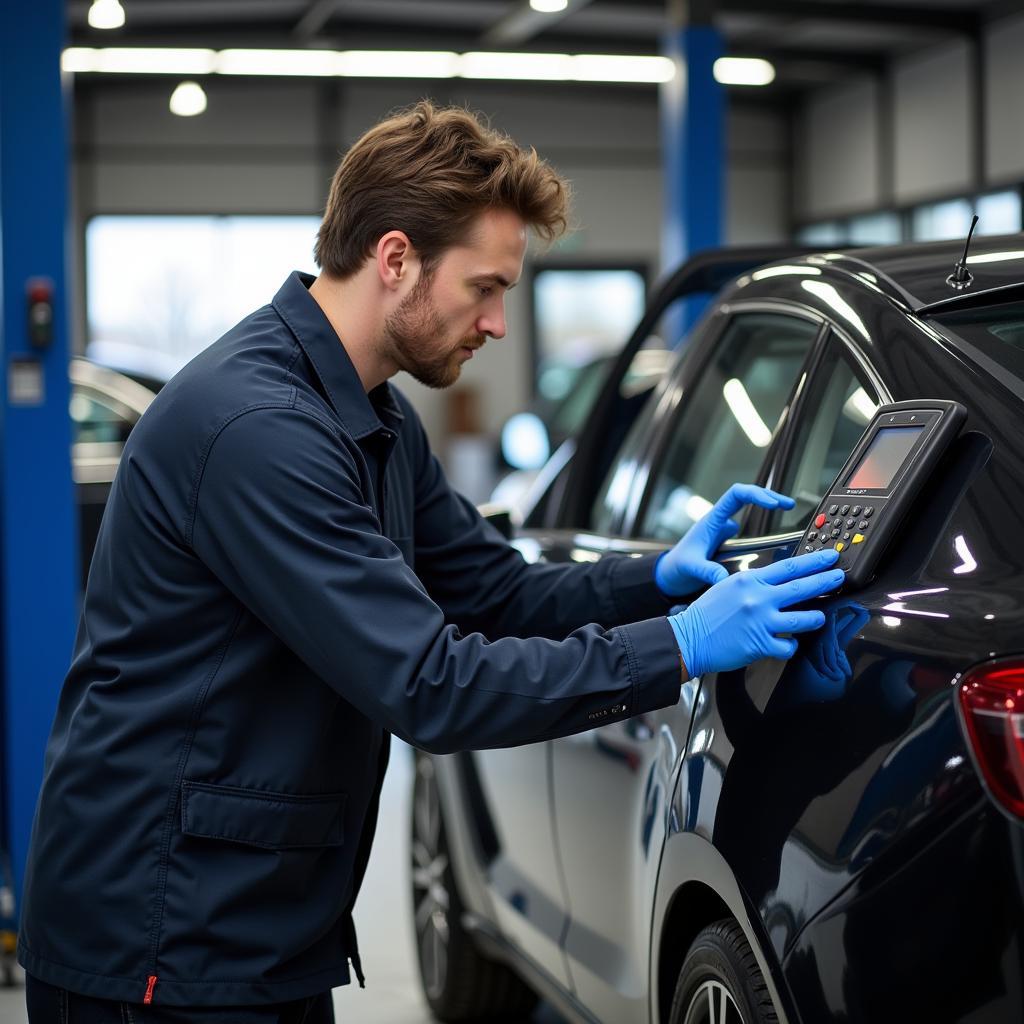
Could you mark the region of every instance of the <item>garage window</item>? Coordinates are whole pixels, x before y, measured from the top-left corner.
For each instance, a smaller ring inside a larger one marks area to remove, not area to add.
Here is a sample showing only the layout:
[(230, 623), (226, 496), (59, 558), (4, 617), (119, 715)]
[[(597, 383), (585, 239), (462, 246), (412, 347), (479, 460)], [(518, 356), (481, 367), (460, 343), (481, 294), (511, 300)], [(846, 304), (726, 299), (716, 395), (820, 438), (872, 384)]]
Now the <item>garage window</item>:
[(268, 303), (292, 269), (316, 273), (312, 253), (319, 216), (139, 216), (105, 215), (92, 218), (86, 226), (86, 308), (88, 324), (87, 356), (99, 363), (163, 381), (250, 312)]

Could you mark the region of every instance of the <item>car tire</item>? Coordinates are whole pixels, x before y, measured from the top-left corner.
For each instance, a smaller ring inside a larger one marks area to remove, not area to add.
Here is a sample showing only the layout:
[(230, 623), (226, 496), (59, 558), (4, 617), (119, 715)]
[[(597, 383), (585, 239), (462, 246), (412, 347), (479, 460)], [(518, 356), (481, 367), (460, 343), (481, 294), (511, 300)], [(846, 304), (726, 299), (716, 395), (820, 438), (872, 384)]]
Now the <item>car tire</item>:
[(777, 1024), (778, 1018), (764, 979), (750, 946), (737, 923), (724, 918), (703, 929), (692, 943), (679, 974), (670, 1014), (670, 1024)]
[(434, 1017), (449, 1024), (524, 1020), (533, 1009), (539, 998), (506, 966), (482, 955), (462, 922), (464, 906), (458, 892), (451, 867), (434, 766), (428, 756), (416, 754), (412, 807), (411, 865), (414, 922), (418, 965), (423, 992)]

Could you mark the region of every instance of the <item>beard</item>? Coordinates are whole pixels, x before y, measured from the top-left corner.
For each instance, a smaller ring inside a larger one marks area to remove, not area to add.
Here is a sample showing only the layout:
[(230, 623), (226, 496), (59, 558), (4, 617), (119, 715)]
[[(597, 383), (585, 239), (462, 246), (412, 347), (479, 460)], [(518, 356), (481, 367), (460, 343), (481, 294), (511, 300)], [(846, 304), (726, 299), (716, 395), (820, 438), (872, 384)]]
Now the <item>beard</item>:
[(478, 348), (486, 338), (476, 333), (462, 340), (454, 347), (438, 347), (447, 333), (447, 324), (432, 301), (430, 275), (421, 275), (414, 289), (384, 322), (384, 341), (388, 354), (400, 367), (425, 386), (435, 389), (447, 388), (455, 382), (461, 374), (461, 361), (459, 354), (462, 347)]

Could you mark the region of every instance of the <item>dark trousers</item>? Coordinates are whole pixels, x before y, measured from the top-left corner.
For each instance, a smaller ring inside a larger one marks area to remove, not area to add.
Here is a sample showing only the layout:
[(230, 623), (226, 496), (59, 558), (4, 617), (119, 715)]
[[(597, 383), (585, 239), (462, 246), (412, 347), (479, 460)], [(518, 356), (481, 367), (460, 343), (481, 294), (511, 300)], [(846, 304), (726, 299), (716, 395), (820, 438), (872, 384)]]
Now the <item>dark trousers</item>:
[(155, 1004), (146, 1005), (87, 997), (58, 988), (26, 975), (26, 996), (29, 1024), (334, 1024), (333, 1002), (329, 991), (318, 995), (285, 1003), (250, 1006), (224, 1006), (180, 1007)]

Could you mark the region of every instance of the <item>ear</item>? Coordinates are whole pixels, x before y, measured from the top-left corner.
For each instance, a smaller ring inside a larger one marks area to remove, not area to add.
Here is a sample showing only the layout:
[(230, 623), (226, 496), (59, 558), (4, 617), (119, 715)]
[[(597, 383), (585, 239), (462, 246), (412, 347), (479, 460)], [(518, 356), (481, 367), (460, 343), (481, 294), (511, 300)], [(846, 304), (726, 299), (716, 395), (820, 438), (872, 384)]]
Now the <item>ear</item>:
[(414, 273), (419, 261), (411, 242), (403, 231), (394, 230), (387, 233), (378, 240), (376, 251), (376, 263), (378, 275), (384, 287), (390, 290), (397, 290), (409, 282)]

